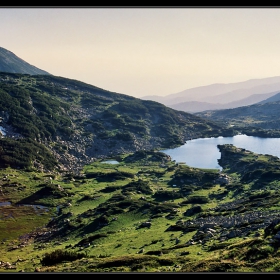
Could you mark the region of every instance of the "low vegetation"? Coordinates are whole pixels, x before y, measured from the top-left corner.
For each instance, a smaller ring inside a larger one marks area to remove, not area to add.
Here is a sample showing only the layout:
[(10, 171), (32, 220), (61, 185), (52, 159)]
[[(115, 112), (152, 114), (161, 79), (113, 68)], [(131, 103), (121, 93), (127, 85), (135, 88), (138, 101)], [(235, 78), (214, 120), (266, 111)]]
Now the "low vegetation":
[[(26, 72), (39, 75), (0, 73), (0, 273), (26, 272), (101, 273), (122, 272), (126, 273), (169, 272), (187, 273), (194, 272), (280, 272), (280, 220), (280, 163), (279, 158), (268, 155), (259, 155), (231, 145), (219, 145), (222, 170), (193, 168), (182, 163), (176, 163), (159, 150), (181, 146), (186, 140), (203, 137), (232, 136), (242, 133), (253, 136), (268, 137), (280, 137), (280, 131), (278, 115), (279, 102), (248, 106), (231, 110), (205, 111), (196, 115), (174, 110), (154, 101), (142, 100), (126, 95), (108, 91), (79, 81), (51, 75), (27, 67)], [(5, 62), (16, 61), (5, 51)]]
[(194, 137), (228, 135), (233, 136), (237, 131), (185, 112), (179, 112), (156, 102), (138, 99), (127, 95), (110, 92), (94, 86), (74, 80), (50, 75), (35, 75), (6, 73), (2, 72), (0, 76), (0, 125), (7, 137), (0, 137), (0, 167), (27, 168), (35, 170), (39, 168), (43, 171), (57, 170), (59, 172), (66, 170), (80, 171), (84, 165), (91, 162), (93, 158), (101, 158), (143, 150), (150, 150), (175, 147), (183, 144), (186, 140)]
[[(171, 161), (169, 157), (161, 152), (143, 151), (118, 156), (116, 164), (104, 163), (101, 159), (85, 166), (81, 174), (36, 172), (32, 170), (7, 168), (0, 169), (0, 200), (1, 214), (0, 221), (1, 259), (0, 272), (93, 272), (251, 272), (279, 272), (279, 249), (280, 203), (278, 170), (280, 166), (280, 161), (273, 156), (256, 154), (230, 145), (222, 145), (218, 147), (222, 155), (220, 162), (224, 171), (193, 168)], [(249, 176), (259, 169), (258, 176)], [(270, 170), (270, 176), (265, 176), (266, 170)]]

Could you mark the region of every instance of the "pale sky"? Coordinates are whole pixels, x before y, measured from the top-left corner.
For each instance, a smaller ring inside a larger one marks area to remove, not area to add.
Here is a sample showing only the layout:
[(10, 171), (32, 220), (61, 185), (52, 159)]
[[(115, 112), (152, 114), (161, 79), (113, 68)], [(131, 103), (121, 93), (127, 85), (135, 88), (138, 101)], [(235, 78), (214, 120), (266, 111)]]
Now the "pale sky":
[(159, 95), (164, 96), (195, 87), (204, 86), (216, 83), (232, 83), (255, 79), (280, 76), (280, 8), (243, 8), (232, 8), (148, 7), (133, 8), (125, 7), (108, 8), (88, 7), (49, 7), (43, 8), (29, 7), (17, 8), (0, 6), (0, 46), (10, 51), (30, 64), (57, 76), (78, 80), (108, 90), (133, 96), (138, 98), (148, 95)]

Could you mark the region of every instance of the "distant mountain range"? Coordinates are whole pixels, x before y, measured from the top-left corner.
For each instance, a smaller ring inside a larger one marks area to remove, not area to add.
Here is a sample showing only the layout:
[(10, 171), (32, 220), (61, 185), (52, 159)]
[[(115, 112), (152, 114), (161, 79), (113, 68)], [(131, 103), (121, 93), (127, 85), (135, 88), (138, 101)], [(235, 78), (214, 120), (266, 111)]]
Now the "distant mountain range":
[(225, 84), (215, 84), (188, 89), (180, 92), (162, 97), (163, 96), (145, 96), (140, 99), (151, 100), (159, 102), (171, 108), (191, 113), (194, 113), (209, 110), (228, 109), (251, 105), (267, 99), (280, 92), (280, 76), (272, 77), (260, 79), (254, 79), (242, 82)]
[[(250, 105), (267, 100), (280, 92), (280, 76), (279, 76), (260, 79), (254, 79), (242, 82), (225, 84), (220, 83), (204, 86), (189, 89), (176, 93), (165, 96), (159, 96), (155, 95), (151, 96), (145, 96), (140, 99), (144, 100), (149, 100), (158, 102), (173, 109), (190, 113), (195, 113), (210, 110), (215, 110), (236, 108)], [(35, 75), (51, 75), (51, 74), (28, 63), (14, 54), (14, 53), (4, 48), (0, 47), (0, 72), (17, 73)]]
[(0, 72), (17, 73), (35, 75), (49, 75), (51, 74), (34, 66), (28, 63), (20, 58), (10, 51), (1, 47), (0, 48)]

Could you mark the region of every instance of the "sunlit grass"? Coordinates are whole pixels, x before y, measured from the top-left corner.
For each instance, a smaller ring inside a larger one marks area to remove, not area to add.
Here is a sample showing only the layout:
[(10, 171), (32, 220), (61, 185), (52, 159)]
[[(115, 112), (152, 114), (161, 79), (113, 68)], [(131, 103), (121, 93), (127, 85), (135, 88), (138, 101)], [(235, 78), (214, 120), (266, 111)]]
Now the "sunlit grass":
[[(189, 244), (197, 231), (169, 230), (175, 224), (193, 220), (197, 217), (206, 215), (233, 215), (234, 212), (215, 213), (215, 207), (242, 197), (245, 190), (247, 196), (267, 195), (274, 204), (258, 209), (264, 211), (280, 209), (277, 189), (279, 185), (277, 179), (254, 189), (254, 182), (240, 184), (241, 174), (224, 169), (223, 173), (229, 172), (230, 184), (221, 185), (213, 181), (199, 183), (202, 174), (209, 172), (209, 178), (214, 178), (213, 173), (219, 174), (217, 170), (192, 168), (169, 162), (163, 167), (157, 162), (138, 162), (126, 163), (122, 161), (115, 165), (96, 162), (84, 167), (84, 177), (73, 178), (57, 174), (50, 181), (50, 174), (23, 171), (10, 169), (0, 170), (0, 179), (8, 175), (11, 184), (16, 184), (11, 187), (2, 181), (2, 190), (5, 196), (0, 196), (2, 202), (9, 197), (13, 203), (27, 197), (30, 203), (48, 205), (49, 211), (38, 214), (32, 207), (17, 207), (13, 205), (1, 207), (0, 232), (0, 249), (4, 251), (2, 259), (16, 262), (18, 257), (27, 260), (17, 264), (17, 270), (33, 271), (37, 266), (43, 270), (64, 271), (99, 271), (97, 264), (108, 263), (109, 267), (105, 265), (102, 271), (176, 271), (192, 269), (199, 270), (199, 261), (204, 270), (223, 269), (228, 266), (233, 270), (236, 265), (240, 265), (240, 270), (253, 271), (253, 267), (246, 267), (243, 259), (249, 247), (244, 239), (233, 238), (223, 245), (221, 241), (212, 239), (204, 245), (198, 241)], [(59, 218), (61, 214), (60, 226), (64, 233), (46, 243), (33, 243), (29, 239), (30, 245), (12, 250), (10, 249), (20, 245), (20, 236), (45, 227), (54, 218)], [(54, 251), (56, 249), (69, 250), (75, 252), (85, 252), (89, 258), (85, 260), (59, 264), (55, 267), (43, 268), (40, 263), (45, 253)], [(151, 193), (135, 188), (124, 191), (126, 186), (141, 179), (147, 183)], [(127, 172), (135, 176), (125, 176), (121, 179), (102, 176), (113, 172)], [(263, 254), (273, 254), (263, 239), (259, 248)], [(276, 264), (262, 263), (265, 271), (278, 270)], [(203, 211), (187, 216), (186, 211), (198, 205)], [(53, 186), (46, 195), (34, 196), (40, 189)], [(100, 226), (98, 219), (104, 215), (108, 217), (108, 224)], [(85, 238), (94, 238), (89, 244), (77, 246)], [(180, 193), (182, 188), (188, 190), (180, 196), (173, 198), (172, 193)], [(125, 262), (134, 260), (134, 265), (129, 267), (123, 265), (121, 259)], [(195, 204), (187, 201), (192, 197), (199, 198)], [(156, 197), (155, 193), (163, 191), (163, 197)], [(173, 183), (174, 177), (179, 175), (180, 180)], [(91, 173), (97, 174), (89, 178), (85, 177)], [(117, 263), (111, 268), (110, 261)], [(247, 237), (253, 240), (253, 233)], [(59, 216), (57, 206), (61, 209)], [(259, 231), (261, 238), (264, 232)], [(165, 262), (164, 258), (170, 260)]]

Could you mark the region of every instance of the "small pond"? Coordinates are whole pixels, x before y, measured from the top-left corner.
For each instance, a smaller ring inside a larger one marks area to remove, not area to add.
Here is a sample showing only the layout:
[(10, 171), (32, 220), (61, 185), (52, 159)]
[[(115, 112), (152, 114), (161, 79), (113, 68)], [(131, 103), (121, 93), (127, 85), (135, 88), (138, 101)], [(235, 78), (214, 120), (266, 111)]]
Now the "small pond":
[(103, 161), (100, 163), (114, 164), (119, 164), (119, 162), (115, 160), (105, 160), (107, 161)]
[(0, 206), (7, 206), (11, 205), (11, 202), (7, 201), (3, 201), (5, 202), (0, 202)]

